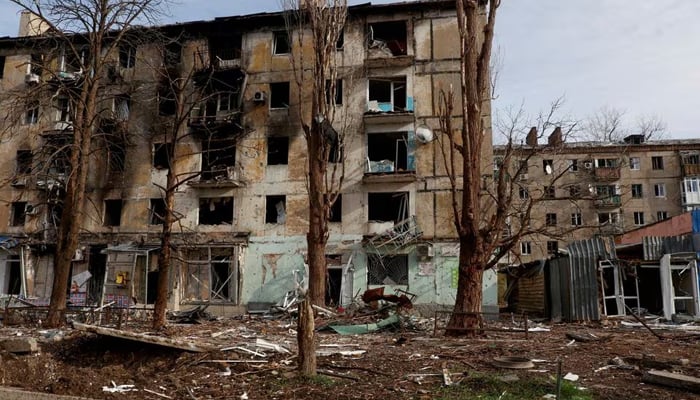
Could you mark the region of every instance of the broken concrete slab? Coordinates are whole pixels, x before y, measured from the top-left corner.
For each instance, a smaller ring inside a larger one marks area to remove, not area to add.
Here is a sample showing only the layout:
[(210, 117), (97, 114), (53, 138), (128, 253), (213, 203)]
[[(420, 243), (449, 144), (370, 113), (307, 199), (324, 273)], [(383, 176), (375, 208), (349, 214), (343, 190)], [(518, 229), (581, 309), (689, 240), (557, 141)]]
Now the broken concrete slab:
[(22, 354), (38, 352), (39, 350), (37, 341), (33, 338), (29, 337), (19, 337), (13, 338), (3, 339), (0, 343), (0, 348), (8, 352), (13, 353)]
[(395, 314), (387, 318), (376, 323), (353, 325), (329, 325), (329, 328), (339, 334), (344, 335), (367, 334), (365, 333), (375, 332), (399, 324), (400, 321), (398, 316)]
[(6, 387), (0, 387), (0, 399), (7, 400), (92, 400), (92, 399), (84, 397), (66, 396), (47, 393), (35, 392)]
[(695, 393), (700, 393), (700, 379), (695, 377), (663, 371), (655, 370), (651, 370), (644, 373), (642, 380), (643, 382), (686, 390)]
[(74, 329), (82, 331), (94, 333), (100, 335), (149, 344), (158, 346), (167, 347), (193, 352), (207, 352), (215, 349), (207, 345), (196, 344), (188, 341), (162, 337), (127, 331), (73, 322)]

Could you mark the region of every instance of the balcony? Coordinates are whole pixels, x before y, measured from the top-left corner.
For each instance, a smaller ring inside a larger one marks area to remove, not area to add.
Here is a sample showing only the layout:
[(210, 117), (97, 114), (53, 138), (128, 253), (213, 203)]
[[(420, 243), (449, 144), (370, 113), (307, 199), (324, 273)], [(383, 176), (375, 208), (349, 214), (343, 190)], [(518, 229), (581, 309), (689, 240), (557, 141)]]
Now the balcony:
[(597, 208), (617, 208), (621, 206), (621, 195), (615, 195), (596, 199), (594, 202), (594, 206)]
[(385, 222), (386, 226), (376, 225), (368, 225), (368, 233), (374, 236), (367, 241), (367, 247), (370, 252), (384, 256), (393, 254), (397, 251), (415, 242), (422, 236), (422, 232), (414, 215), (397, 223)]
[(686, 176), (695, 176), (700, 175), (700, 164), (683, 164), (682, 167), (683, 175)]
[(620, 167), (596, 167), (594, 171), (594, 176), (597, 180), (602, 181), (614, 181), (620, 179)]
[(235, 188), (244, 187), (245, 183), (241, 177), (240, 168), (235, 166), (216, 166), (210, 169), (202, 171), (199, 180), (188, 181), (188, 185), (195, 188)]
[(604, 223), (606, 224), (601, 224), (598, 229), (599, 229), (599, 233), (603, 235), (616, 235), (624, 233), (624, 229), (621, 223)]

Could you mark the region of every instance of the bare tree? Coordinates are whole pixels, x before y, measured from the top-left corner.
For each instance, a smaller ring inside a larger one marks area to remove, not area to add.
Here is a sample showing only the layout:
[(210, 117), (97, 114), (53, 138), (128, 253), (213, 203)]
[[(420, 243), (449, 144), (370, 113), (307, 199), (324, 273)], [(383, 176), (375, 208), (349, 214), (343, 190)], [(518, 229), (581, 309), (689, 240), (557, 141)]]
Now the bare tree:
[[(307, 376), (316, 374), (316, 366), (313, 311), (312, 304), (321, 305), (325, 303), (326, 263), (325, 249), (329, 236), (328, 223), (332, 206), (337, 199), (343, 182), (344, 162), (329, 164), (333, 151), (342, 154), (343, 135), (334, 128), (338, 70), (336, 64), (337, 43), (342, 34), (347, 14), (347, 0), (288, 0), (283, 3), (286, 11), (289, 36), (297, 39), (297, 45), (291, 56), (299, 97), (298, 118), (303, 130), (307, 145), (307, 165), (308, 169), (307, 186), (309, 202), (309, 229), (307, 235), (307, 257), (309, 269), (308, 290), (300, 304), (298, 325), (299, 371)], [(311, 51), (306, 55), (302, 45), (310, 41)]]
[(627, 136), (633, 134), (643, 135), (646, 140), (662, 138), (666, 131), (666, 124), (660, 116), (656, 115), (643, 115), (636, 118), (634, 126), (630, 126), (626, 118), (628, 113), (624, 110), (619, 108), (608, 106), (603, 106), (587, 118), (584, 124), (582, 135), (582, 139), (605, 142), (620, 142)]
[[(32, 14), (47, 28), (40, 36), (43, 51), (52, 51), (57, 55), (55, 70), (48, 66), (43, 70), (48, 76), (46, 85), (52, 85), (51, 90), (65, 98), (72, 139), (67, 145), (70, 149), (69, 163), (70, 172), (66, 178), (54, 258), (54, 277), (48, 318), (45, 322), (46, 326), (55, 327), (61, 324), (61, 318), (66, 307), (67, 284), (73, 255), (77, 247), (86, 200), (86, 184), (90, 167), (90, 156), (94, 146), (94, 138), (99, 126), (100, 102), (105, 95), (104, 82), (108, 67), (118, 53), (119, 47), (127, 41), (130, 28), (138, 24), (153, 23), (167, 0), (10, 0)], [(69, 60), (75, 71), (66, 73), (60, 69)]]

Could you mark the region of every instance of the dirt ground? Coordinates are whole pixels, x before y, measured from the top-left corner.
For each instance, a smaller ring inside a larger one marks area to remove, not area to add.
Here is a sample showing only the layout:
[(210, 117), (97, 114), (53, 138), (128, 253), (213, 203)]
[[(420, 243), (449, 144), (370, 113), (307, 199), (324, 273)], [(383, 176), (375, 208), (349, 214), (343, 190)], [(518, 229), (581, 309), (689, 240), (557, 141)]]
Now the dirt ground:
[[(512, 388), (534, 379), (549, 385), (554, 394), (558, 360), (562, 360), (562, 374), (571, 373), (580, 376), (573, 384), (582, 387), (589, 399), (691, 399), (700, 397), (680, 390), (642, 383), (642, 373), (651, 368), (666, 369), (696, 377), (700, 377), (700, 334), (676, 330), (658, 331), (663, 337), (662, 341), (643, 328), (623, 326), (619, 320), (595, 324), (534, 324), (540, 331), (530, 332), (527, 340), (522, 332), (507, 332), (516, 326), (509, 318), (486, 325), (506, 331), (487, 332), (476, 339), (433, 336), (433, 323), (431, 319), (402, 318), (403, 324), (398, 329), (361, 335), (341, 335), (327, 331), (319, 332), (319, 379), (300, 379), (295, 372), (295, 326), (291, 318), (275, 319), (245, 316), (203, 322), (199, 324), (171, 324), (160, 335), (215, 347), (220, 350), (206, 353), (194, 353), (77, 331), (70, 328), (48, 331), (25, 325), (0, 327), (0, 337), (36, 337), (40, 343), (39, 353), (22, 355), (0, 352), (0, 385), (44, 392), (104, 399), (441, 399), (472, 398), (470, 390), (446, 391), (443, 371), (448, 373), (454, 387), (458, 387), (474, 377), (494, 377), (507, 380)], [(493, 358), (502, 356), (516, 356), (534, 360), (534, 367), (527, 369), (504, 369), (493, 366)], [(573, 341), (566, 334), (595, 334), (594, 341)], [(285, 347), (280, 349), (255, 347), (256, 338)], [(132, 385), (137, 391), (113, 393), (107, 391), (119, 385)], [(134, 323), (121, 329), (147, 332), (147, 326)], [(329, 320), (319, 319), (317, 325), (324, 325)]]

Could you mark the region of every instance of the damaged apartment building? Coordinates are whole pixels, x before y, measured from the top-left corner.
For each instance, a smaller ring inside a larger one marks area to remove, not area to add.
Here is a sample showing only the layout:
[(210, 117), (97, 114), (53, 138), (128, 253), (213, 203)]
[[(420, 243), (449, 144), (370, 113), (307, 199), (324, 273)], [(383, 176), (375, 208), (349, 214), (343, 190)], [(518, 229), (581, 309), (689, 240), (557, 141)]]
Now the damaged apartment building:
[[(300, 97), (290, 56), (299, 52), (298, 42), (290, 41), (283, 13), (264, 13), (163, 26), (156, 29), (181, 40), (160, 47), (147, 43), (119, 48), (103, 89), (107, 95), (101, 130), (112, 138), (95, 154), (90, 174), (86, 215), (80, 217), (83, 231), (72, 265), (71, 303), (78, 305), (97, 305), (114, 301), (116, 306), (147, 306), (154, 302), (166, 179), (170, 167), (187, 176), (175, 190), (174, 265), (170, 273), (169, 309), (209, 303), (209, 311), (225, 314), (257, 309), (280, 301), (304, 277), (308, 205), (306, 189), (306, 144), (298, 118)], [(332, 153), (329, 163), (345, 163), (344, 183), (331, 214), (328, 248), (327, 304), (349, 304), (362, 290), (384, 286), (387, 291), (403, 290), (415, 295), (414, 304), (454, 304), (457, 283), (458, 245), (451, 212), (451, 196), (439, 145), (432, 137), (438, 126), (438, 90), (459, 86), (459, 46), (454, 2), (437, 0), (378, 5), (367, 4), (349, 7), (347, 21), (336, 51), (338, 74), (334, 131), (343, 132), (342, 148)], [(71, 172), (66, 160), (71, 141), (70, 105), (58, 94), (45, 104), (28, 102), (20, 120), (2, 147), (0, 173), (7, 183), (0, 187), (2, 236), (0, 255), (1, 292), (39, 299), (49, 298), (52, 279), (52, 252), (65, 175)], [(58, 57), (49, 62), (17, 38), (0, 39), (0, 55), (3, 92), (29, 90), (51, 79), (75, 79), (80, 73), (68, 59)], [(182, 140), (174, 144), (163, 139), (159, 125), (176, 111), (162, 72), (174, 67), (193, 72), (193, 85), (207, 92), (206, 100), (191, 109)], [(484, 279), (484, 307), (487, 312), (497, 308), (496, 274), (488, 270)], [(483, 148), (483, 166), (491, 166), (491, 137), (488, 131)], [(169, 154), (179, 154), (171, 166)]]

